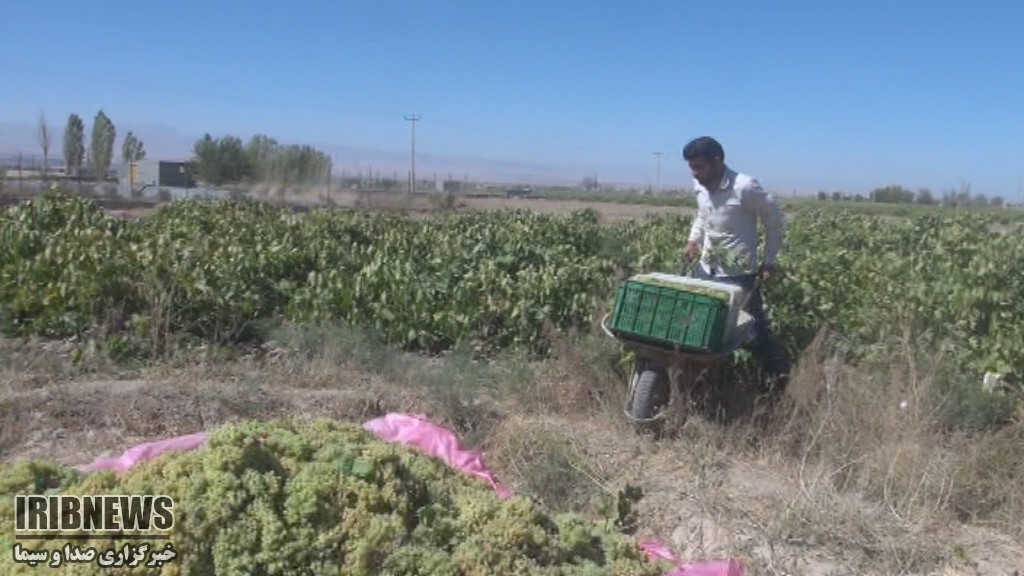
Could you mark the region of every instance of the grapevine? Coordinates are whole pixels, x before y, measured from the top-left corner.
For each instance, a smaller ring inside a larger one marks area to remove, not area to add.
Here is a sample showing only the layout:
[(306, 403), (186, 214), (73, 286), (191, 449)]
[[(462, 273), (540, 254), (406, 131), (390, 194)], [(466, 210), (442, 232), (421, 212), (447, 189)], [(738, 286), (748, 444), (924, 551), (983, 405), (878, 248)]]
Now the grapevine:
[[(358, 211), (316, 210), (304, 215), (256, 201), (178, 201), (162, 207), (151, 218), (126, 222), (107, 215), (86, 198), (49, 195), (0, 212), (0, 330), (7, 334), (65, 337), (102, 333), (154, 341), (173, 333), (221, 343), (245, 341), (258, 321), (272, 319), (371, 327), (397, 347), (433, 353), (471, 342), (485, 355), (515, 346), (546, 352), (545, 322), (560, 330), (588, 331), (613, 305), (617, 283), (632, 274), (677, 271), (691, 220), (688, 216), (665, 215), (605, 224), (589, 209), (560, 217), (521, 210), (446, 214), (426, 219)], [(784, 273), (765, 287), (767, 308), (774, 330), (795, 355), (822, 325), (831, 327), (855, 354), (867, 352), (906, 326), (930, 345), (949, 344), (960, 363), (979, 377), (984, 371), (1024, 375), (1024, 236), (991, 230), (992, 217), (967, 212), (892, 219), (855, 213), (806, 209), (791, 215), (779, 263)]]

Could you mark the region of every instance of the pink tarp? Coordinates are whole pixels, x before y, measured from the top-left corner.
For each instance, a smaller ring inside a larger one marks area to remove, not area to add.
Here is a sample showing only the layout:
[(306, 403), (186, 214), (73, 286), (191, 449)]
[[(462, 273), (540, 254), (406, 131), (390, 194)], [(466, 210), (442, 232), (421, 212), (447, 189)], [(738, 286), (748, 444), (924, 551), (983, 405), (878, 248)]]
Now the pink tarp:
[(443, 461), (452, 468), (482, 479), (490, 484), (500, 497), (509, 498), (514, 494), (498, 482), (492, 472), (486, 468), (482, 454), (476, 451), (464, 449), (458, 439), (451, 431), (431, 422), (421, 415), (389, 414), (382, 417), (366, 422), (363, 427), (385, 441), (413, 446), (430, 455)]
[[(452, 431), (431, 422), (421, 415), (389, 414), (365, 423), (364, 428), (385, 441), (412, 446), (431, 456), (441, 460), (453, 468), (488, 482), (501, 498), (511, 497), (513, 493), (501, 484), (487, 467), (480, 452), (466, 449)], [(152, 459), (165, 452), (193, 450), (203, 446), (208, 438), (205, 431), (138, 445), (130, 448), (117, 458), (98, 458), (89, 464), (79, 467), (81, 471), (89, 472), (107, 469), (122, 473), (139, 463)], [(677, 564), (666, 576), (743, 576), (742, 565), (735, 559), (697, 563), (683, 563), (662, 543), (642, 540), (639, 544), (651, 557), (664, 559)]]
[(101, 457), (96, 459), (91, 463), (78, 468), (85, 472), (91, 472), (106, 469), (122, 473), (139, 463), (152, 459), (167, 451), (188, 451), (199, 447), (206, 443), (207, 436), (205, 432), (198, 432), (193, 434), (175, 437), (138, 445), (128, 449), (118, 458), (109, 458)]

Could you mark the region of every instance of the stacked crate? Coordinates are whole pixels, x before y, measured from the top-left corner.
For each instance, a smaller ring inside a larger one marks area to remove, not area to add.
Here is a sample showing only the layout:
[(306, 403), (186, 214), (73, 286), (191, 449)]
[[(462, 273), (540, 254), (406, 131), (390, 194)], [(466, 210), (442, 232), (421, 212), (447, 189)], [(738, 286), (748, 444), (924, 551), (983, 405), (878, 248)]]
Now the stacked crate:
[(651, 273), (631, 277), (618, 289), (614, 311), (610, 318), (609, 329), (621, 336), (655, 345), (706, 353), (719, 353), (730, 338), (737, 321), (744, 289), (735, 285), (661, 273)]

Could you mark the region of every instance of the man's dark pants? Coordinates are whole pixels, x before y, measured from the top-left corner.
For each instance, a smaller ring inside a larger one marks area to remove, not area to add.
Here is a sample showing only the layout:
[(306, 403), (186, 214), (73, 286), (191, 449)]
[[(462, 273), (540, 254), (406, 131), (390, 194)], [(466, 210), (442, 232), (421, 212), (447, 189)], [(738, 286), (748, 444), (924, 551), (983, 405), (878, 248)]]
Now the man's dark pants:
[[(762, 294), (759, 286), (753, 293), (744, 310), (753, 317), (754, 331), (753, 352), (762, 370), (771, 378), (787, 378), (791, 369), (791, 360), (772, 332), (764, 311)], [(706, 272), (701, 265), (697, 264), (694, 268), (693, 274), (695, 278), (727, 283), (740, 286), (748, 291), (754, 288), (756, 274), (751, 274), (735, 276), (714, 276)]]

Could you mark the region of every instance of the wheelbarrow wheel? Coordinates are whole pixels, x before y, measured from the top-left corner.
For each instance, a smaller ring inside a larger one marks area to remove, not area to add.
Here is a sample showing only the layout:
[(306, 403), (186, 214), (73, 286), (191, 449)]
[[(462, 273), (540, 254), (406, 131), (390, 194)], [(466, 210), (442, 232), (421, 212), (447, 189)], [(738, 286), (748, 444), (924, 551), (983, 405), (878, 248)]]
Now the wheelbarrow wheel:
[(670, 396), (670, 381), (667, 371), (662, 367), (644, 360), (638, 360), (634, 373), (635, 381), (629, 411), (629, 415), (637, 431), (642, 433), (659, 432), (662, 426), (660, 412), (669, 404)]

